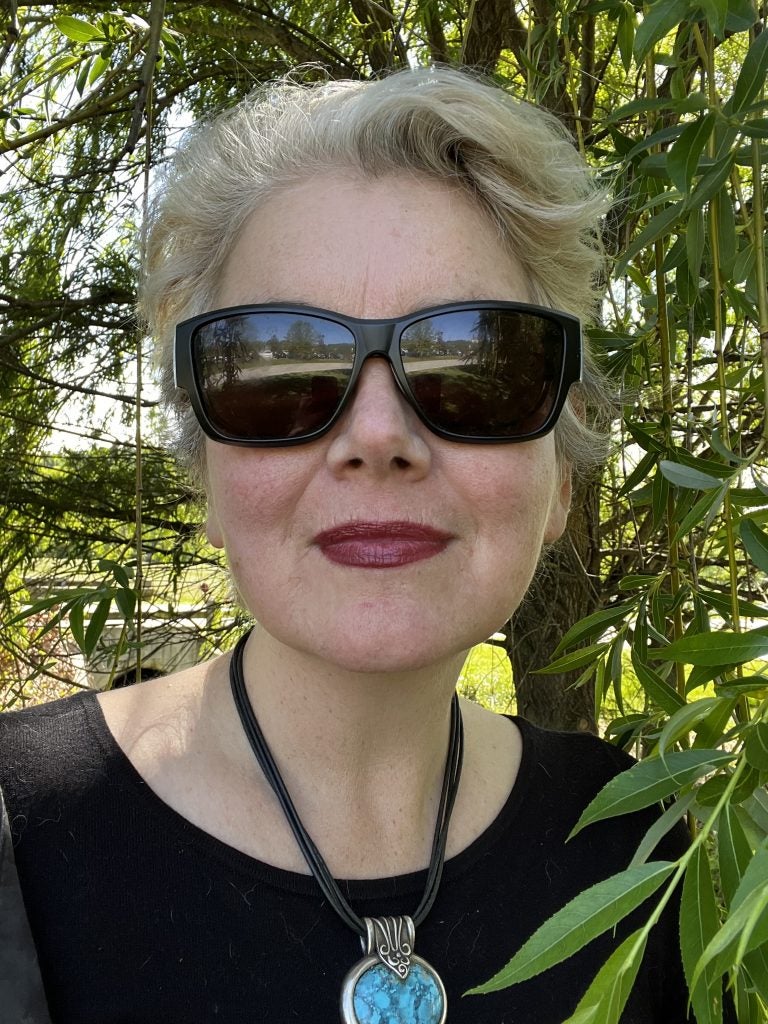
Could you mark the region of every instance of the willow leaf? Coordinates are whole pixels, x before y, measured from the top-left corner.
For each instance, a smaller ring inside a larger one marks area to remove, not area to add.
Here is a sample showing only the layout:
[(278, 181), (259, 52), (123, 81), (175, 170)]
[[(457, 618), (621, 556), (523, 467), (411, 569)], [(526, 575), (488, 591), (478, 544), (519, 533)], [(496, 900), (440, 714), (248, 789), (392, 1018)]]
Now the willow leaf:
[(612, 954), (602, 966), (572, 1015), (564, 1024), (618, 1024), (622, 1012), (634, 984), (645, 949), (647, 939), (640, 928), (628, 937)]
[(504, 968), (484, 984), (470, 990), (469, 994), (481, 994), (505, 988), (537, 975), (568, 958), (588, 943), (614, 926), (651, 896), (670, 875), (675, 865), (669, 862), (653, 862), (625, 870), (592, 886), (578, 895), (539, 928), (526, 942)]
[(723, 666), (743, 663), (761, 658), (768, 653), (768, 628), (762, 627), (757, 629), (739, 634), (723, 630), (716, 633), (694, 634), (683, 637), (666, 647), (649, 652), (650, 657), (699, 666)]
[(716, 903), (709, 859), (703, 844), (699, 844), (694, 851), (685, 876), (680, 907), (680, 944), (685, 974), (689, 986), (691, 1002), (695, 1012), (697, 1024), (722, 1024), (722, 988), (720, 976), (706, 970), (696, 985), (692, 984), (695, 968), (706, 947), (718, 930), (720, 924)]
[(691, 750), (670, 752), (663, 758), (648, 758), (616, 776), (608, 782), (586, 808), (571, 833), (570, 838), (587, 826), (595, 822), (645, 808), (671, 795), (681, 788), (733, 759), (734, 754), (717, 750)]

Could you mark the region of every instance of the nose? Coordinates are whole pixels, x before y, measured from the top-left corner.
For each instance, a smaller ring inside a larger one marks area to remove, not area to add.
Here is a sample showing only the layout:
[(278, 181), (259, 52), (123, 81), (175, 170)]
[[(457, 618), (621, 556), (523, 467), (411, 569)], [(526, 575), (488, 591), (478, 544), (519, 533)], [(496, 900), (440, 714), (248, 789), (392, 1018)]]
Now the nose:
[(389, 363), (383, 358), (374, 356), (367, 359), (362, 369), (349, 405), (333, 430), (327, 457), (331, 469), (336, 473), (360, 472), (365, 470), (381, 478), (393, 473), (406, 474), (411, 478), (419, 478), (427, 472), (431, 461), (431, 451), (427, 429), (407, 402), (398, 387)]

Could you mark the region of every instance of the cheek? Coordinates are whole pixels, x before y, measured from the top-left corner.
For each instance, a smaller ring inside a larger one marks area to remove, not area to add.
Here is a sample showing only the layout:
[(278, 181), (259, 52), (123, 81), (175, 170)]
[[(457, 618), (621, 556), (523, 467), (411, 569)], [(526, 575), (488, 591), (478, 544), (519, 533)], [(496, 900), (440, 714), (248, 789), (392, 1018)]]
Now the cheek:
[(506, 615), (519, 603), (536, 569), (543, 544), (554, 541), (564, 527), (566, 511), (563, 501), (563, 475), (545, 438), (529, 445), (489, 448), (474, 460), (474, 472), (465, 494), (474, 512), (475, 539), (474, 586), (486, 589), (488, 596), (494, 591), (500, 608)]
[(472, 457), (469, 471), (465, 475), (465, 492), (476, 512), (478, 528), (494, 532), (509, 531), (522, 540), (548, 531), (547, 524), (561, 504), (561, 491), (563, 476), (554, 456), (554, 449), (549, 437), (519, 445), (479, 447), (478, 453)]
[(208, 441), (208, 508), (206, 531), (210, 541), (217, 547), (224, 547), (234, 556), (241, 544), (251, 549), (260, 539), (266, 543), (275, 544), (274, 530), (279, 530), (283, 537), (288, 535), (292, 522), (291, 511), (296, 508), (305, 483), (306, 472), (299, 459), (286, 457), (286, 451), (250, 449), (221, 445)]

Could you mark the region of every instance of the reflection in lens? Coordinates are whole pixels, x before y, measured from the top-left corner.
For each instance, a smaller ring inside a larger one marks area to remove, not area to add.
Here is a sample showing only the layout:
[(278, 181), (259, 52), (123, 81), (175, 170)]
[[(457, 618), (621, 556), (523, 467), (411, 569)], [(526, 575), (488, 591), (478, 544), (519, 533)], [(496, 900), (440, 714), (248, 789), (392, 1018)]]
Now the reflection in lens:
[(468, 437), (513, 437), (535, 432), (546, 423), (557, 397), (563, 366), (564, 342), (560, 326), (542, 315), (502, 309), (483, 309), (442, 314), (426, 318), (408, 327), (401, 336), (401, 351), (406, 374), (415, 398), (427, 419), (440, 429)]
[(337, 410), (348, 383), (354, 358), (354, 338), (345, 327), (320, 317), (293, 313), (258, 312), (222, 318), (211, 322), (198, 329), (194, 338), (194, 361), (203, 402), (214, 426), (222, 433), (240, 439), (267, 440), (306, 436), (324, 427)]

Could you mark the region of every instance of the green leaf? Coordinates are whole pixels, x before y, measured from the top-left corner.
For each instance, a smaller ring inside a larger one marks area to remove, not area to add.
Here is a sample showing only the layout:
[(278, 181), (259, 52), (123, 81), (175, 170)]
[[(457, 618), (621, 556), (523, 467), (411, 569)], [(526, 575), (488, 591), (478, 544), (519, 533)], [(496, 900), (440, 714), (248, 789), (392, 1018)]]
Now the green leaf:
[[(731, 597), (706, 588), (699, 583), (699, 595), (704, 602), (726, 617), (730, 617), (732, 610)], [(765, 614), (765, 607), (740, 599), (738, 603), (740, 614), (748, 618), (762, 619)]]
[(631, 656), (634, 670), (644, 690), (652, 702), (668, 714), (673, 716), (679, 708), (686, 706), (684, 698), (665, 680), (654, 670), (641, 659), (633, 648)]
[(768, 771), (768, 722), (757, 721), (749, 725), (745, 734), (744, 752), (748, 763), (760, 771)]
[(768, 940), (768, 849), (764, 846), (757, 850), (748, 864), (731, 904), (729, 915), (723, 926), (710, 941), (698, 961), (693, 973), (692, 984), (696, 983), (703, 972), (710, 963), (714, 973), (721, 974), (736, 965), (744, 955)]
[(686, 16), (691, 5), (688, 0), (656, 0), (644, 16), (635, 33), (634, 50), (635, 59), (638, 64), (642, 63), (645, 57), (655, 44), (673, 30)]
[[(717, 227), (719, 239), (719, 247), (721, 272), (726, 275), (732, 272), (737, 252), (736, 218), (731, 197), (725, 188), (719, 193), (717, 201)], [(733, 458), (733, 453), (720, 453), (725, 456)]]
[(615, 275), (620, 277), (630, 260), (660, 237), (671, 232), (672, 226), (678, 226), (683, 212), (683, 202), (677, 202), (669, 205), (650, 219), (641, 232), (637, 235), (626, 249), (616, 266)]
[(92, 86), (109, 66), (109, 61), (100, 54), (97, 54), (92, 63), (91, 69), (88, 78), (88, 85)]
[(709, 475), (680, 463), (667, 460), (660, 460), (659, 466), (662, 473), (670, 482), (680, 487), (697, 490), (706, 490), (720, 486), (722, 481), (718, 478)]
[(720, 705), (730, 705), (731, 701), (727, 698), (704, 698), (686, 704), (681, 708), (675, 711), (663, 728), (658, 738), (655, 752), (660, 757), (664, 757), (668, 748), (695, 728), (698, 723), (709, 715), (713, 708)]
[(694, 971), (705, 949), (718, 930), (720, 924), (708, 856), (704, 845), (700, 843), (694, 850), (685, 875), (680, 907), (680, 944), (685, 974), (689, 987), (691, 1001), (696, 1017), (697, 1024), (722, 1024), (722, 987), (720, 976), (706, 970), (694, 988), (692, 981)]
[(629, 72), (632, 62), (633, 49), (636, 23), (636, 17), (633, 5), (628, 0), (620, 7), (617, 30), (617, 38), (622, 65), (625, 72)]
[(98, 603), (87, 628), (85, 636), (85, 641), (83, 650), (87, 658), (91, 656), (101, 636), (108, 617), (111, 606), (111, 598), (104, 598)]
[(720, 814), (717, 827), (718, 859), (720, 874), (721, 889), (726, 907), (730, 907), (743, 875), (753, 855), (746, 835), (731, 804), (726, 804)]
[(731, 100), (726, 104), (725, 109), (728, 114), (735, 114), (742, 110), (755, 100), (765, 83), (768, 72), (768, 34), (764, 30), (755, 39), (751, 45), (744, 60)]
[(671, 110), (677, 113), (691, 113), (707, 109), (708, 105), (708, 98), (703, 92), (692, 92), (685, 99), (679, 100), (667, 97), (639, 97), (617, 108), (608, 115), (603, 122), (605, 125), (651, 111)]
[(625, 631), (622, 630), (611, 643), (611, 651), (606, 661), (608, 676), (613, 689), (619, 713), (623, 715), (625, 711), (623, 700), (622, 683), (623, 672), (622, 657), (625, 640)]
[[(748, 973), (751, 985), (759, 995), (764, 1004), (768, 1004), (768, 951), (764, 945), (745, 954), (743, 958), (743, 965)], [(755, 1018), (757, 1024), (763, 1024), (763, 1020)]]
[(111, 559), (101, 558), (98, 562), (98, 566), (100, 570), (111, 573), (118, 585), (123, 588), (127, 589), (131, 589), (130, 575), (124, 566), (118, 562)]
[(93, 588), (82, 587), (61, 591), (32, 603), (4, 623), (5, 626), (11, 626), (49, 610), (58, 605), (64, 606), (68, 608), (73, 606), (78, 599), (93, 596)]
[[(652, 485), (652, 500), (653, 528), (656, 529), (665, 519), (668, 504), (669, 488), (669, 482), (661, 471), (654, 474)], [(658, 596), (654, 594), (654, 599)]]
[(680, 523), (674, 537), (674, 542), (678, 542), (683, 537), (703, 520), (709, 521), (711, 512), (713, 519), (724, 502), (725, 496), (730, 485), (730, 481), (726, 481), (716, 490), (710, 488), (694, 505), (686, 514)]
[(753, 520), (744, 516), (739, 523), (739, 532), (747, 552), (757, 568), (764, 572), (768, 573), (768, 534), (761, 530)]
[[(695, 727), (696, 737), (693, 744), (694, 748), (710, 748), (720, 744), (724, 733), (728, 731), (729, 723), (738, 699), (731, 697), (725, 697), (725, 699), (716, 699), (711, 710)], [(718, 694), (718, 698), (726, 695)]]
[(725, 696), (737, 697), (743, 694), (768, 695), (768, 676), (762, 676), (756, 675), (732, 680), (719, 684), (715, 685), (716, 692)]
[(653, 452), (660, 454), (665, 451), (665, 447), (662, 441), (656, 438), (653, 432), (644, 425), (630, 420), (625, 420), (624, 425), (634, 440), (644, 451)]
[[(719, 39), (723, 39), (725, 34), (725, 28), (728, 11), (728, 0), (696, 0), (704, 13), (706, 21), (712, 31), (713, 35)], [(701, 1020), (697, 1024), (702, 1024)]]
[(667, 754), (664, 758), (656, 757), (647, 758), (610, 780), (585, 809), (569, 837), (571, 838), (588, 825), (598, 821), (643, 809), (671, 795), (684, 786), (707, 774), (718, 766), (734, 759), (734, 754), (713, 749), (676, 751)]
[(757, 13), (753, 0), (729, 0), (728, 7), (728, 13), (726, 21), (726, 30), (733, 33), (744, 32), (748, 30), (754, 24), (757, 19)]
[(768, 878), (768, 844), (764, 844), (756, 850), (746, 867), (738, 887), (733, 897), (731, 909), (735, 909), (744, 903), (750, 903), (755, 892)]
[(536, 670), (531, 674), (547, 674), (558, 673), (584, 667), (596, 661), (610, 645), (608, 642), (593, 644), (557, 659), (546, 666)]
[(761, 658), (768, 652), (768, 627), (763, 627), (743, 633), (735, 633), (724, 630), (716, 633), (694, 634), (684, 637), (661, 649), (655, 649), (649, 652), (649, 657), (698, 666), (722, 666), (739, 664)]
[(470, 991), (473, 995), (496, 991), (530, 978), (561, 962), (580, 950), (588, 943), (614, 926), (651, 896), (670, 875), (675, 865), (669, 862), (654, 862), (627, 869), (584, 890), (541, 926), (524, 944), (506, 966), (488, 981)]
[(136, 603), (136, 594), (133, 590), (119, 588), (115, 594), (115, 599), (123, 619), (127, 622), (132, 621), (135, 613)]
[(555, 657), (571, 646), (595, 635), (602, 635), (608, 627), (625, 619), (634, 606), (631, 602), (598, 611), (585, 617), (568, 630), (553, 653)]
[(78, 600), (71, 608), (69, 614), (69, 623), (70, 631), (79, 649), (83, 651), (85, 646), (84, 623), (84, 606), (82, 602)]
[[(741, 810), (747, 814), (754, 832), (759, 838), (759, 843), (763, 843), (768, 835), (768, 794), (762, 786), (758, 784), (751, 794), (743, 800)], [(745, 824), (743, 818), (741, 824)]]
[(103, 37), (99, 28), (84, 20), (66, 15), (55, 17), (53, 22), (60, 32), (75, 42), (87, 42), (93, 39)]
[(634, 866), (645, 863), (655, 850), (665, 835), (678, 825), (698, 795), (695, 791), (691, 791), (673, 802), (655, 822), (650, 826), (635, 852), (629, 866)]
[(729, 151), (714, 163), (710, 168), (701, 178), (694, 189), (688, 196), (684, 203), (684, 209), (691, 210), (700, 207), (718, 193), (730, 175), (735, 161), (735, 153)]
[(82, 61), (77, 75), (75, 81), (75, 89), (81, 97), (84, 91), (85, 91), (88, 75), (92, 65), (92, 61), (88, 59)]
[(685, 239), (686, 253), (688, 261), (688, 271), (694, 284), (698, 286), (703, 258), (707, 231), (702, 210), (694, 210), (689, 214)]
[(686, 125), (675, 144), (668, 152), (666, 158), (667, 171), (673, 183), (683, 195), (687, 192), (698, 166), (700, 157), (712, 132), (715, 121), (715, 113), (711, 111), (698, 120)]
[(602, 966), (579, 1003), (573, 1014), (564, 1024), (618, 1024), (623, 1010), (633, 987), (645, 950), (647, 939), (643, 934), (643, 929), (638, 929), (622, 942)]
[(631, 492), (636, 487), (638, 483), (646, 481), (651, 470), (658, 460), (658, 454), (655, 452), (646, 452), (624, 482), (619, 491), (619, 497)]
[(731, 479), (734, 475), (734, 469), (733, 465), (721, 463), (712, 459), (699, 457), (692, 455), (684, 448), (676, 448), (675, 453), (675, 463), (680, 464), (721, 480)]
[(645, 588), (656, 581), (657, 576), (648, 574), (631, 574), (622, 578), (619, 582), (619, 590), (631, 590), (641, 588)]

